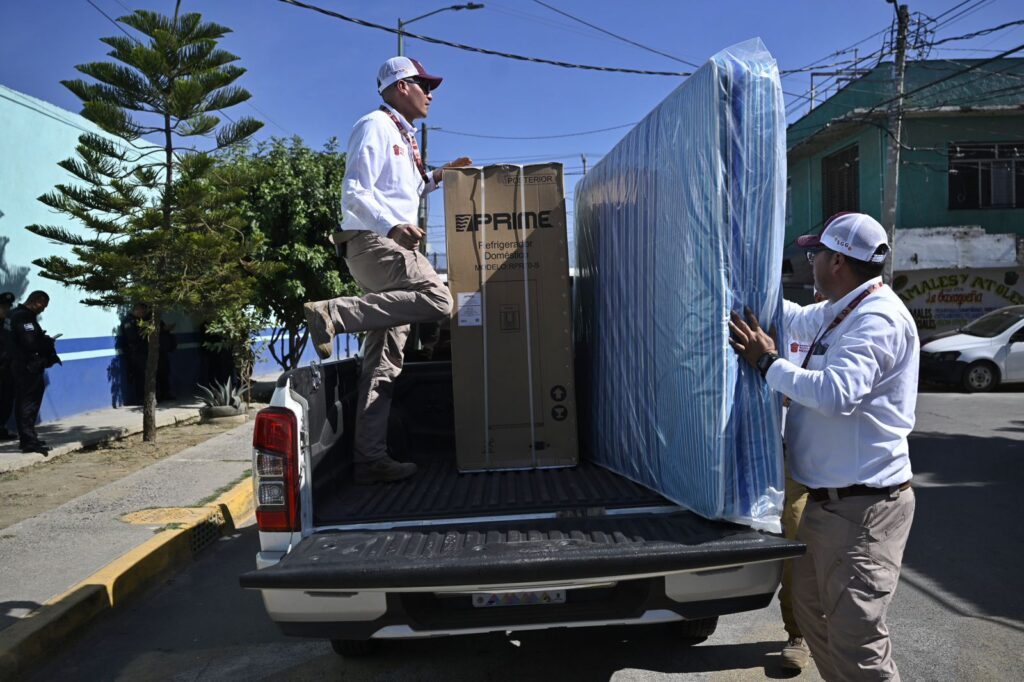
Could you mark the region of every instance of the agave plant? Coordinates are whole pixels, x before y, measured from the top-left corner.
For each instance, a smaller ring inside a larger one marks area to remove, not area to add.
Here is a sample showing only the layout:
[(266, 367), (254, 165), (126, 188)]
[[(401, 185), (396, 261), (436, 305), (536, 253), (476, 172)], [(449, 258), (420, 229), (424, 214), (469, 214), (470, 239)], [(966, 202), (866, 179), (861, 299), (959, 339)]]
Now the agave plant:
[(225, 383), (221, 383), (215, 380), (210, 386), (196, 385), (200, 392), (194, 397), (198, 400), (201, 401), (206, 408), (215, 407), (232, 407), (238, 409), (242, 406), (241, 387), (232, 385), (232, 381), (229, 376)]

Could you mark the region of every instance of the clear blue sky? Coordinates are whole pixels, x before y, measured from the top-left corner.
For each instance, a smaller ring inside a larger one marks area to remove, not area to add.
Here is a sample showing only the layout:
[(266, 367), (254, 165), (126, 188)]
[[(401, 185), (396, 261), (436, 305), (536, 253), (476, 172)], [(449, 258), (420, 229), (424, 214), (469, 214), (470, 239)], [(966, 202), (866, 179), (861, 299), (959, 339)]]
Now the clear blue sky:
[[(558, 160), (572, 173), (580, 172), (583, 153), (593, 165), (628, 129), (549, 140), (493, 140), (456, 135), (452, 132), (513, 136), (555, 135), (610, 127), (637, 121), (679, 84), (681, 78), (580, 71), (477, 54), (406, 38), (406, 53), (447, 79), (436, 94), (428, 124), (445, 130), (430, 132), (429, 157), (435, 163), (466, 154), (480, 162)], [(343, 145), (354, 120), (379, 104), (374, 82), (379, 63), (396, 53), (395, 35), (358, 26), (272, 0), (183, 0), (183, 8), (234, 29), (222, 46), (238, 55), (248, 72), (240, 83), (253, 93), (252, 108), (244, 104), (234, 109), (267, 121), (261, 136), (297, 134), (314, 147), (337, 135)], [(830, 54), (859, 42), (860, 57), (881, 48), (885, 30), (892, 22), (894, 8), (883, 0), (814, 0), (620, 1), (544, 0), (551, 6), (650, 48), (699, 64), (723, 47), (760, 36), (784, 70), (852, 58), (852, 53), (829, 59)], [(693, 67), (612, 38), (529, 0), (483, 0), (485, 9), (439, 13), (410, 25), (407, 30), (470, 45), (569, 62), (650, 70), (689, 71)], [(77, 76), (73, 65), (103, 58), (107, 47), (98, 40), (119, 30), (85, 0), (25, 0), (4, 2), (0, 14), (0, 84), (77, 112), (80, 104), (58, 81)], [(1024, 17), (1024, 5), (1018, 0), (931, 0), (909, 3), (911, 11), (935, 17), (956, 7), (937, 22), (936, 38), (960, 35)], [(392, 27), (399, 17), (410, 18), (449, 4), (424, 0), (307, 0), (312, 4)], [(949, 43), (931, 53), (931, 58), (965, 59), (989, 56), (1024, 42), (1024, 27), (1020, 26), (971, 40)], [(112, 18), (138, 7), (173, 13), (174, 0), (92, 0)], [(800, 96), (810, 87), (807, 73), (784, 77), (783, 90)], [(441, 201), (432, 201), (430, 224), (443, 223)], [(794, 108), (790, 120), (806, 112), (806, 102), (787, 95)], [(572, 188), (579, 176), (569, 175), (566, 184), (571, 207)]]

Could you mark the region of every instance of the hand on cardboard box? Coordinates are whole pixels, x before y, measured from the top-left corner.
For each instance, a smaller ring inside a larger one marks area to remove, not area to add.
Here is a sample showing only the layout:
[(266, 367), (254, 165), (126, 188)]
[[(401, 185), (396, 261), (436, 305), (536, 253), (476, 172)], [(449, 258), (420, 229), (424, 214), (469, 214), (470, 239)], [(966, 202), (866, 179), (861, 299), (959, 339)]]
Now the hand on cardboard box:
[(469, 166), (473, 163), (470, 157), (462, 156), (446, 164), (441, 168), (433, 170), (433, 177), (435, 184), (440, 183), (443, 177), (443, 169), (458, 168)]
[(413, 250), (417, 249), (421, 241), (426, 233), (417, 227), (409, 224), (400, 224), (395, 226), (389, 231), (387, 236), (401, 246), (408, 249)]

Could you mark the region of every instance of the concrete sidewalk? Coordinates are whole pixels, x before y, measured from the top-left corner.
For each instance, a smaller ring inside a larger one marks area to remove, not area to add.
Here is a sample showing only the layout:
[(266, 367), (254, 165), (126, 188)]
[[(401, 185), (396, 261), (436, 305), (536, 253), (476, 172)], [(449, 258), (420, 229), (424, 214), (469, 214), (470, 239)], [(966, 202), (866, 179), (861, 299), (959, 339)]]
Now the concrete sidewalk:
[[(37, 425), (38, 436), (52, 448), (48, 457), (35, 453), (22, 453), (17, 440), (0, 443), (0, 472), (11, 471), (56, 458), (81, 449), (142, 432), (143, 417), (141, 406), (125, 406), (72, 415), (68, 418)], [(156, 419), (157, 428), (198, 421), (200, 403), (192, 401), (174, 401), (157, 405)]]
[(0, 602), (0, 631), (36, 611), (45, 604), (136, 548), (145, 544), (164, 529), (179, 527), (192, 521), (186, 508), (205, 504), (246, 477), (251, 467), (251, 442), (253, 422), (248, 422), (51, 510), (0, 531)]

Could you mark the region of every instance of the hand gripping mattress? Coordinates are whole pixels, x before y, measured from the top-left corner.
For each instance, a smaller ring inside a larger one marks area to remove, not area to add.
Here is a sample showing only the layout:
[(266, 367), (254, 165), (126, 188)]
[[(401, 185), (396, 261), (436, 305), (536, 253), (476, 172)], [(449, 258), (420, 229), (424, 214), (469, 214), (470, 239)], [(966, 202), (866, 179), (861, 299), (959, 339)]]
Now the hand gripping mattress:
[(576, 283), (576, 337), (582, 420), (590, 428), (581, 435), (593, 461), (656, 491), (702, 516), (778, 531), (783, 492), (779, 401), (756, 371), (736, 356), (729, 344), (729, 312), (750, 305), (766, 328), (781, 318), (781, 256), (784, 234), (785, 148), (784, 109), (777, 64), (758, 38), (719, 52), (674, 91), (619, 142), (576, 186), (575, 221), (579, 274)]

